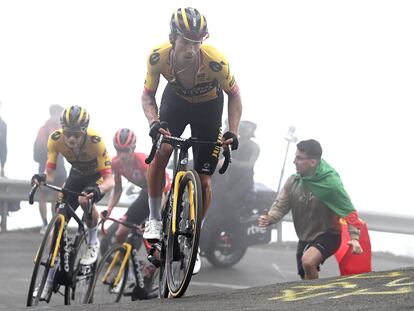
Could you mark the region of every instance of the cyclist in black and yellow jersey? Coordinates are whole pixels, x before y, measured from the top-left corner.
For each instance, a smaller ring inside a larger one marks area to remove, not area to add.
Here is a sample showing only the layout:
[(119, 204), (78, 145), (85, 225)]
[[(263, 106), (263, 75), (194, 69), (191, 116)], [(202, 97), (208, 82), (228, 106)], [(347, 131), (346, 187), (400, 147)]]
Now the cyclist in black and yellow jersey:
[[(109, 191), (114, 187), (114, 180), (112, 175), (111, 160), (104, 142), (99, 134), (93, 130), (88, 128), (90, 116), (84, 108), (77, 106), (70, 106), (65, 109), (62, 114), (60, 120), (62, 128), (55, 131), (48, 137), (48, 157), (44, 174), (35, 174), (32, 178), (33, 183), (53, 183), (57, 159), (61, 153), (72, 166), (68, 177), (65, 182), (65, 188), (78, 192), (83, 192), (89, 194), (85, 197), (78, 197), (70, 196), (67, 201), (74, 209), (80, 205), (84, 211), (87, 211), (88, 205), (88, 199), (92, 199), (93, 204), (97, 202)], [(99, 248), (99, 241), (97, 235), (99, 213), (94, 205), (91, 220), (86, 217), (86, 224), (88, 228), (89, 237), (88, 242), (88, 247), (80, 262), (83, 265), (89, 265), (95, 262), (97, 259)], [(48, 275), (48, 280), (42, 293), (42, 297), (47, 295), (51, 288), (53, 277), (53, 271)]]
[[(237, 149), (238, 143), (237, 138), (238, 128), (242, 111), (242, 105), (240, 92), (227, 60), (217, 49), (209, 45), (201, 44), (208, 36), (207, 22), (205, 18), (198, 10), (189, 7), (177, 9), (173, 14), (170, 21), (170, 27), (171, 31), (169, 41), (153, 48), (149, 55), (147, 65), (147, 72), (142, 99), (143, 109), (150, 125), (149, 135), (155, 140), (160, 133), (167, 135), (180, 136), (189, 123), (191, 127), (192, 136), (204, 141), (222, 141), (226, 144), (231, 144), (233, 149)], [(150, 214), (144, 237), (155, 240), (160, 238), (161, 232), (161, 199), (165, 169), (172, 151), (171, 146), (164, 144), (156, 155), (148, 170), (148, 185)], [(218, 150), (210, 146), (196, 148), (193, 151), (195, 168), (200, 176), (203, 190), (204, 216), (211, 200), (211, 177), (217, 165), (218, 159)], [(224, 97), (222, 89), (228, 95), (228, 109), (229, 131), (222, 135), (221, 129)], [(168, 82), (162, 97), (159, 112), (155, 97), (161, 74)], [(160, 120), (168, 122), (168, 129), (163, 129), (160, 124)]]

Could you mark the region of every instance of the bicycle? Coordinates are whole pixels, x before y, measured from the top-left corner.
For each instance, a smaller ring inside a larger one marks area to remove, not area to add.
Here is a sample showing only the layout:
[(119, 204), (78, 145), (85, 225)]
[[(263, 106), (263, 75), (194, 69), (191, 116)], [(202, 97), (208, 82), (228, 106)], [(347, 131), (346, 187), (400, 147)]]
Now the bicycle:
[[(135, 224), (125, 221), (118, 220), (107, 216), (107, 211), (102, 212), (103, 218), (102, 227), (101, 231), (105, 234), (104, 223), (107, 220), (111, 220), (117, 223), (133, 229), (128, 236), (127, 241), (122, 244), (118, 243), (110, 247), (102, 257), (98, 265), (90, 290), (88, 301), (90, 304), (95, 300), (105, 304), (119, 302), (122, 296), (131, 296), (131, 301), (155, 298), (158, 296), (158, 284), (154, 283), (158, 270), (154, 271), (149, 271), (148, 275), (145, 275), (145, 264), (142, 259), (146, 260), (148, 250), (152, 247), (150, 243), (142, 238), (143, 228)], [(132, 291), (126, 293), (125, 288), (129, 274), (129, 269), (132, 269), (134, 277), (134, 285)], [(145, 255), (140, 254), (140, 250), (145, 250)]]
[[(215, 145), (218, 157), (222, 144), (217, 142), (203, 141), (193, 137), (187, 138), (160, 135), (158, 141), (154, 142), (149, 157), (145, 160), (148, 165), (153, 159), (157, 151), (163, 143), (171, 144), (174, 154), (173, 161), (174, 165), (173, 172), (172, 185), (162, 210), (162, 237), (160, 241), (153, 244), (153, 250), (160, 253), (159, 260), (150, 255), (148, 259), (159, 267), (159, 298), (171, 297), (176, 298), (183, 296), (190, 282), (198, 251), (203, 210), (203, 201), (200, 177), (195, 170), (187, 168), (189, 147), (205, 144)], [(223, 152), (225, 159), (219, 171), (223, 175), (231, 161), (231, 146)], [(166, 124), (162, 121), (162, 127), (167, 128)]]
[[(51, 293), (44, 299), (48, 304), (53, 293), (57, 293), (61, 285), (65, 286), (64, 295), (64, 304), (80, 304), (87, 303), (87, 295), (96, 266), (96, 264), (84, 266), (79, 263), (81, 257), (87, 246), (87, 234), (82, 220), (76, 215), (74, 210), (66, 200), (68, 195), (80, 196), (84, 196), (84, 194), (45, 183), (43, 186), (63, 194), (63, 198), (58, 206), (57, 212), (48, 225), (42, 241), (35, 257), (33, 270), (27, 298), (27, 306), (36, 306), (39, 302), (48, 277), (49, 271), (55, 269)], [(75, 235), (71, 237), (67, 227), (70, 218), (74, 219), (78, 225), (78, 229)], [(34, 201), (34, 196), (39, 185), (34, 185), (31, 190), (29, 196), (29, 203), (32, 205)], [(92, 213), (92, 203), (90, 199), (87, 217), (91, 217)]]

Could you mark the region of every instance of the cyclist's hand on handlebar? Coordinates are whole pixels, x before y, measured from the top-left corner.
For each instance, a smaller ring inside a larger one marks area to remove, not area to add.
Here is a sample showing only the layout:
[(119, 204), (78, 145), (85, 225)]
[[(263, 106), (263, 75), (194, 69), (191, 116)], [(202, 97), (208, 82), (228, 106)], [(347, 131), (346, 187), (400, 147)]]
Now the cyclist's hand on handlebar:
[(110, 216), (112, 209), (110, 209), (102, 211), (100, 215), (101, 217), (104, 221)]
[(85, 193), (87, 198), (92, 200), (92, 203), (99, 201), (103, 196), (98, 185), (93, 185), (95, 186), (88, 186), (88, 187), (84, 189), (83, 193)]
[(150, 128), (149, 135), (152, 139), (153, 145), (158, 139), (160, 134), (166, 135), (167, 136), (171, 136), (171, 134), (168, 129), (169, 128), (165, 128), (159, 121), (155, 121), (151, 123)]
[(229, 131), (227, 131), (227, 132), (223, 134), (223, 144), (226, 145), (231, 145), (232, 149), (233, 150), (239, 149), (238, 148), (238, 144), (239, 146), (238, 140), (238, 136), (233, 133)]
[(34, 174), (31, 179), (31, 184), (34, 185), (34, 184), (38, 185), (42, 184), (46, 182), (46, 174)]

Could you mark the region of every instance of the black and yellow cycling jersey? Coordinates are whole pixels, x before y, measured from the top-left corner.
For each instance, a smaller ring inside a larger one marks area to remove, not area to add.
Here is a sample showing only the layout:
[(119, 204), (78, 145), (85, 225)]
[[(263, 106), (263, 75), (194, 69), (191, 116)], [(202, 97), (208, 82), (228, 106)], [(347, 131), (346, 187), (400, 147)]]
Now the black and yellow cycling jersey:
[(175, 76), (172, 60), (172, 47), (171, 43), (164, 43), (154, 48), (149, 55), (147, 63), (147, 73), (144, 85), (144, 91), (148, 94), (155, 95), (159, 82), (160, 75), (162, 74), (172, 87), (177, 94), (188, 101), (196, 103), (209, 101), (216, 98), (218, 89), (222, 88), (228, 95), (236, 95), (239, 91), (235, 79), (230, 70), (229, 64), (226, 58), (215, 48), (206, 44), (202, 44), (200, 50), (200, 64), (195, 79), (195, 85), (190, 89), (184, 88), (178, 81)]
[(95, 131), (88, 128), (78, 156), (65, 144), (62, 129), (57, 130), (50, 135), (48, 141), (48, 159), (45, 167), (55, 169), (58, 156), (59, 153), (63, 155), (67, 161), (71, 164), (73, 169), (84, 175), (91, 175), (95, 173), (99, 173), (103, 176), (110, 174), (112, 174), (111, 159), (106, 149), (106, 147), (100, 135)]

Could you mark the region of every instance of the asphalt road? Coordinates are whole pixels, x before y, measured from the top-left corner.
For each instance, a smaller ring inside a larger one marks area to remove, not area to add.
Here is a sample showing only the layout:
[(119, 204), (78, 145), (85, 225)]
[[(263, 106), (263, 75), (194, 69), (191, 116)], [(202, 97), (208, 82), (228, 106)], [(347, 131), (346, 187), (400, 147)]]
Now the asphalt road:
[[(131, 302), (126, 299), (122, 302), (122, 309), (127, 310), (284, 310), (309, 310), (309, 303), (314, 310), (414, 310), (414, 268), (400, 270), (401, 268), (414, 266), (414, 258), (397, 257), (387, 254), (373, 253), (373, 270), (377, 272), (358, 278), (338, 278), (339, 272), (334, 259), (328, 261), (322, 266), (321, 280), (289, 283), (300, 280), (296, 274), (295, 259), (295, 243), (286, 243), (281, 246), (271, 245), (251, 248), (240, 263), (230, 269), (216, 269), (204, 260), (202, 270), (199, 275), (194, 276), (185, 297), (177, 299), (158, 300)], [(25, 310), (26, 295), (33, 266), (33, 258), (42, 237), (37, 229), (0, 233), (0, 310)], [(113, 310), (114, 306), (91, 305), (87, 306), (63, 306), (63, 297), (55, 295), (49, 305), (44, 304), (34, 309), (77, 310)]]

